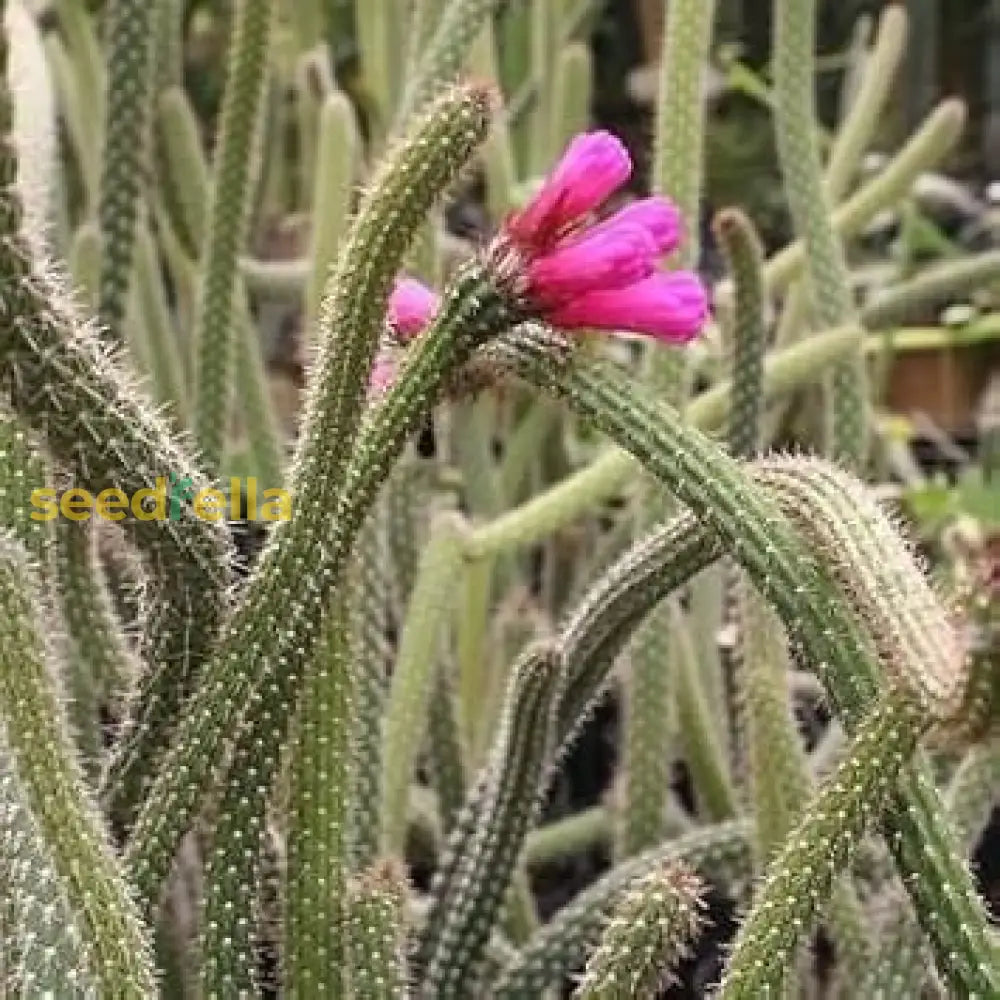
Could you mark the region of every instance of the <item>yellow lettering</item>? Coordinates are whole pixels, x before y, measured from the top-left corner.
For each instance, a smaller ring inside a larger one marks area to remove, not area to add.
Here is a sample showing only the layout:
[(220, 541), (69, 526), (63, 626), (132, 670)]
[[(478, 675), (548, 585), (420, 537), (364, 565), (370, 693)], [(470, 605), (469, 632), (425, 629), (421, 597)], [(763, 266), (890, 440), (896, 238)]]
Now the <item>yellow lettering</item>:
[(110, 488), (102, 490), (97, 496), (95, 503), (95, 512), (98, 517), (104, 520), (119, 521), (125, 518), (129, 503), (128, 498), (124, 491), (118, 488)]
[(75, 488), (70, 488), (63, 493), (60, 502), (60, 511), (66, 519), (78, 522), (86, 521), (90, 518), (93, 502), (91, 495), (85, 489)]
[(31, 491), (30, 500), (31, 504), (40, 510), (31, 512), (30, 519), (37, 521), (51, 521), (58, 515), (58, 504), (56, 498), (56, 490), (51, 488), (38, 488)]

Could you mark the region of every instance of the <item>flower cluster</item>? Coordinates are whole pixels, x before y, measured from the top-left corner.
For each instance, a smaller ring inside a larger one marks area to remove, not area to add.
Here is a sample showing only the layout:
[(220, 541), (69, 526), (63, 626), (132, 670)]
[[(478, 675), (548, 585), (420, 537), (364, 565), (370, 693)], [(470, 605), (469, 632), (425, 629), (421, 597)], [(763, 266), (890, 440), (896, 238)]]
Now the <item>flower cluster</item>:
[(679, 245), (682, 227), (677, 209), (668, 199), (653, 196), (632, 203), (603, 221), (593, 222), (593, 214), (629, 179), (633, 165), (621, 141), (602, 131), (577, 135), (532, 202), (506, 222), (490, 253), (521, 307), (564, 329), (586, 328), (633, 331), (671, 342), (686, 342), (700, 332), (708, 317), (708, 298), (700, 279), (690, 272), (661, 272), (658, 262)]
[[(577, 135), (529, 205), (508, 219), (488, 251), (488, 261), (501, 286), (523, 312), (541, 317), (561, 329), (629, 330), (672, 343), (685, 343), (700, 332), (708, 318), (708, 298), (701, 280), (691, 272), (659, 270), (659, 261), (677, 247), (681, 238), (681, 221), (675, 205), (659, 195), (636, 200), (600, 222), (593, 214), (630, 179), (632, 162), (621, 141), (604, 131)], [(430, 323), (439, 305), (438, 296), (415, 279), (398, 279), (389, 301), (387, 322), (396, 342), (408, 342)], [(373, 368), (371, 386), (375, 392), (387, 387), (395, 373), (391, 353), (382, 352)]]

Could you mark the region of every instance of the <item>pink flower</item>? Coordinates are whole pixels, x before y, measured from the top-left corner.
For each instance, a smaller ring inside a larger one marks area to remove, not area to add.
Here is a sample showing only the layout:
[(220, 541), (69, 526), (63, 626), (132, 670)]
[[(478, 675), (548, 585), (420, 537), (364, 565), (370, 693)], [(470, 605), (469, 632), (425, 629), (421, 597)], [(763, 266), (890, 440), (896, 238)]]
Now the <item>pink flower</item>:
[(551, 308), (595, 287), (617, 288), (631, 284), (653, 273), (657, 252), (657, 244), (650, 232), (641, 225), (627, 223), (602, 226), (587, 231), (579, 238), (561, 245), (530, 262), (526, 268), (533, 301), (547, 308)]
[(523, 247), (543, 248), (550, 245), (569, 227), (594, 210), (630, 178), (632, 165), (628, 152), (620, 141), (609, 133), (599, 131), (579, 135), (574, 138), (534, 199), (521, 211), (508, 220), (505, 229), (512, 240)]
[(439, 307), (439, 298), (435, 293), (420, 282), (411, 278), (397, 278), (388, 303), (387, 321), (398, 338), (405, 342), (422, 332), (430, 322)]
[(631, 202), (607, 219), (589, 228), (591, 234), (623, 226), (627, 223), (640, 225), (648, 231), (655, 242), (658, 253), (662, 255), (672, 252), (680, 244), (682, 233), (682, 225), (678, 209), (669, 199), (659, 196), (653, 196)]
[(702, 282), (694, 275), (686, 272), (656, 274), (629, 286), (616, 289), (598, 289), (590, 291), (555, 309), (547, 317), (553, 325), (566, 328), (590, 328), (610, 330), (630, 330), (647, 334), (660, 340), (686, 342), (698, 334), (708, 319), (708, 298)]
[(490, 253), (496, 274), (522, 309), (566, 328), (628, 329), (664, 340), (686, 341), (698, 333), (708, 318), (707, 295), (699, 279), (692, 273), (657, 274), (662, 257), (676, 248), (681, 238), (681, 221), (676, 205), (659, 195), (635, 201), (603, 221), (590, 225), (592, 214), (629, 178), (632, 166), (627, 152), (619, 141), (605, 131), (576, 136), (534, 199), (507, 222)]

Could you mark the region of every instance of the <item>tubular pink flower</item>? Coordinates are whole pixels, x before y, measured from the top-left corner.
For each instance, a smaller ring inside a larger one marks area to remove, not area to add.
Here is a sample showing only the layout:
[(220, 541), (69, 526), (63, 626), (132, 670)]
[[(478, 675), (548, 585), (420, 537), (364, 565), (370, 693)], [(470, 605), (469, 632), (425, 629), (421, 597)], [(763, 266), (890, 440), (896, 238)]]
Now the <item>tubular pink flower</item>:
[(660, 255), (669, 253), (676, 249), (682, 239), (683, 229), (679, 210), (673, 202), (663, 196), (651, 196), (631, 202), (605, 220), (592, 227), (589, 231), (592, 234), (629, 224), (638, 224), (648, 231), (655, 242), (657, 251)]
[(574, 297), (595, 289), (615, 289), (636, 283), (654, 272), (658, 251), (656, 242), (648, 229), (637, 223), (614, 223), (587, 231), (578, 239), (560, 245), (551, 251), (537, 257), (527, 265), (528, 295), (537, 307), (548, 309), (556, 307)]
[(574, 138), (534, 199), (521, 211), (508, 220), (505, 229), (512, 241), (523, 248), (543, 248), (549, 246), (569, 227), (598, 207), (630, 178), (632, 167), (631, 159), (623, 144), (608, 132), (598, 131), (580, 134)]
[(566, 328), (589, 328), (609, 330), (627, 330), (652, 336), (660, 340), (678, 343), (687, 342), (699, 333), (708, 319), (708, 297), (700, 279), (690, 272), (656, 273), (640, 282), (618, 289), (601, 289), (588, 292), (551, 311), (547, 317), (555, 326)]
[(439, 296), (420, 282), (411, 278), (397, 278), (388, 302), (387, 321), (400, 340), (407, 341), (420, 333), (429, 325), (439, 306)]

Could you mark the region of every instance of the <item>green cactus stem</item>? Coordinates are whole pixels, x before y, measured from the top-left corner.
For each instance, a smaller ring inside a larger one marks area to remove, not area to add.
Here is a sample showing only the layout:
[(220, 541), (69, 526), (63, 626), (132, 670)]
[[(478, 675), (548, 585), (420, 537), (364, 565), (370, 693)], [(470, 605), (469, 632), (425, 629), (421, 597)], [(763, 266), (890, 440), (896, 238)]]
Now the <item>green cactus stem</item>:
[[(830, 204), (823, 180), (815, 126), (815, 0), (778, 0), (775, 7), (775, 78), (776, 126), (779, 156), (794, 225), (806, 249), (806, 278), (812, 302), (813, 325), (822, 328), (852, 322), (855, 316), (844, 250), (830, 221)], [(830, 444), (835, 459), (857, 468), (865, 459), (868, 397), (867, 375), (861, 350), (834, 368), (829, 385), (832, 424)]]
[[(517, 507), (475, 530), (469, 541), (469, 555), (477, 558), (516, 547), (524, 547), (536, 543), (619, 493), (641, 470), (641, 464), (624, 449), (613, 447), (601, 452), (591, 463)], [(764, 366), (764, 384), (765, 402), (801, 386), (813, 383), (827, 366), (854, 349), (862, 335), (856, 327), (844, 327), (826, 333), (767, 357)], [(685, 421), (693, 426), (709, 432), (725, 424), (733, 387), (727, 380), (693, 399), (685, 410)]]
[(3, 932), (3, 962), (0, 968), (0, 988), (8, 995), (58, 995), (57, 991), (72, 988), (74, 996), (97, 997), (96, 985), (89, 972), (83, 937), (73, 915), (53, 858), (34, 815), (24, 786), (17, 773), (8, 746), (0, 748), (0, 831), (4, 839), (4, 849), (0, 866), (0, 884), (3, 888), (3, 901), (0, 916)]
[[(175, 848), (213, 783), (214, 771), (231, 728), (233, 706), (246, 705), (252, 693), (280, 684), (266, 717), (257, 717), (268, 733), (258, 746), (251, 718), (244, 748), (253, 759), (263, 756), (263, 766), (273, 769), (301, 668), (318, 638), (318, 626), (334, 587), (346, 567), (353, 541), (393, 460), (438, 391), (449, 365), (461, 363), (501, 320), (477, 295), (484, 282), (476, 270), (468, 274), (444, 303), (435, 323), (416, 345), (402, 376), (365, 418), (365, 435), (353, 449), (356, 465), (345, 478), (353, 487), (338, 501), (377, 339), (382, 329), (385, 302), (401, 256), (427, 208), (463, 164), (487, 130), (490, 97), (475, 86), (446, 93), (390, 159), (356, 219), (332, 282), (323, 319), (340, 334), (324, 338), (290, 485), (296, 507), (294, 516), (275, 525), (220, 649), (208, 665), (165, 766), (157, 777), (126, 853), (144, 900), (154, 900)], [(290, 591), (302, 595), (292, 613), (296, 627), (291, 630), (285, 602)]]
[(602, 933), (600, 945), (590, 955), (576, 994), (579, 1000), (654, 1000), (673, 979), (672, 968), (690, 952), (690, 944), (701, 927), (704, 885), (697, 875), (683, 866), (668, 863), (638, 878), (624, 891)]
[(752, 910), (740, 927), (717, 995), (720, 1000), (748, 1000), (775, 995), (803, 934), (808, 931), (821, 901), (829, 894), (834, 879), (849, 863), (866, 828), (872, 825), (888, 802), (894, 780), (915, 748), (922, 720), (908, 701), (889, 695), (859, 725), (844, 760), (823, 785), (769, 868), (765, 881), (756, 894)]
[(50, 656), (43, 639), (44, 627), (38, 616), (39, 598), (32, 568), (16, 542), (8, 536), (0, 540), (0, 603), (5, 608), (3, 633), (0, 637), (0, 669), (5, 693), (0, 704), (10, 754), (80, 932), (90, 974), (104, 995), (142, 1000), (153, 994), (154, 982), (148, 937), (114, 858), (100, 819), (87, 791), (66, 732), (67, 725), (57, 691), (53, 689)]
[(104, 111), (104, 137), (98, 217), (102, 243), (102, 257), (98, 314), (104, 328), (113, 341), (120, 341), (130, 281), (143, 178), (147, 167), (153, 74), (152, 47), (156, 4), (147, 0), (111, 0), (108, 11), (108, 70)]
[[(349, 613), (344, 601), (336, 601), (324, 624), (325, 636), (303, 680), (301, 707), (294, 724), (290, 750), (290, 804), (286, 851), (285, 987), (293, 995), (337, 995), (346, 985), (341, 971), (347, 968), (347, 911), (345, 896), (350, 855), (352, 766), (356, 689)], [(216, 926), (204, 950), (208, 966), (216, 965), (210, 976), (211, 985), (225, 993), (244, 976), (239, 967), (228, 979), (221, 970), (235, 962), (252, 963), (253, 954), (240, 955), (226, 912), (246, 913), (244, 908), (232, 904), (240, 898), (239, 887), (225, 887), (211, 879), (225, 879), (230, 841), (226, 834), (239, 828), (239, 817), (221, 817), (216, 836), (216, 850), (223, 855), (209, 865), (207, 917), (215, 916)]]
[(407, 885), (405, 872), (399, 861), (384, 859), (349, 882), (347, 899), (349, 960), (352, 994), (358, 1000), (399, 1000), (408, 996), (408, 983), (405, 948)]
[[(511, 881), (528, 829), (533, 825), (540, 807), (539, 785), (551, 747), (552, 721), (561, 673), (561, 659), (551, 646), (539, 645), (526, 652), (513, 673), (503, 717), (481, 787), (473, 792), (478, 813), (468, 849), (443, 865), (452, 877), (437, 883), (420, 940), (417, 962), (421, 972), (420, 998), (465, 997), (471, 984), (477, 981), (489, 933)], [(464, 831), (460, 825), (451, 839), (454, 845), (462, 844)]]
[[(164, 493), (170, 475), (190, 485), (193, 496), (204, 483), (189, 457), (171, 442), (167, 428), (131, 390), (128, 381), (92, 331), (76, 316), (65, 292), (53, 276), (36, 267), (22, 230), (23, 209), (13, 184), (16, 168), (15, 152), (9, 141), (10, 100), (5, 90), (0, 109), (0, 127), (5, 141), (0, 154), (0, 258), (7, 283), (5, 299), (14, 321), (5, 326), (0, 348), (5, 361), (4, 392), (11, 406), (59, 464), (94, 497), (111, 488), (133, 500), (138, 490), (153, 490), (161, 476)], [(172, 519), (125, 517), (121, 527), (144, 556), (149, 576), (149, 603), (144, 625), (143, 659), (149, 664), (141, 702), (142, 719), (124, 738), (127, 747), (140, 742), (142, 753), (122, 752), (115, 789), (115, 815), (126, 815), (136, 802), (144, 779), (165, 739), (186, 688), (226, 610), (231, 546), (225, 527), (196, 517), (189, 499), (171, 506)]]
[[(641, 401), (630, 381), (607, 366), (582, 374), (579, 363), (564, 360), (554, 376), (552, 341), (538, 331), (529, 336), (507, 338), (503, 345), (516, 350), (524, 376), (550, 392), (562, 393), (575, 410), (627, 446), (731, 545), (733, 553), (775, 607), (787, 626), (806, 649), (849, 726), (856, 723), (876, 692), (877, 674), (856, 622), (848, 614), (835, 584), (788, 528), (780, 513), (747, 483), (732, 461), (666, 409)], [(992, 991), (1000, 974), (994, 943), (988, 938), (982, 905), (957, 855), (950, 832), (943, 825), (936, 793), (922, 765), (904, 769), (898, 785), (892, 789), (892, 806), (886, 817), (886, 837), (931, 942), (941, 972), (962, 989)]]
[(276, 7), (275, 0), (239, 0), (235, 8), (225, 90), (208, 208), (209, 223), (201, 260), (202, 277), (195, 318), (194, 346), (198, 353), (195, 422), (196, 439), (203, 462), (211, 472), (218, 472), (223, 459), (231, 398), (234, 313), (234, 287), (238, 254), (243, 250), (249, 220), (251, 192), (266, 78), (268, 46)]
[(689, 834), (656, 847), (616, 866), (577, 896), (544, 925), (525, 947), (510, 958), (493, 985), (494, 1000), (521, 1000), (542, 995), (547, 988), (560, 985), (567, 975), (578, 968), (599, 937), (616, 903), (634, 881), (669, 864), (681, 865), (698, 872), (707, 880), (744, 879), (750, 870), (749, 828), (742, 820), (699, 828)]
[(461, 566), (463, 525), (454, 514), (443, 514), (432, 529), (431, 536), (421, 556), (395, 663), (384, 721), (382, 793), (382, 851), (399, 855), (405, 845), (408, 793), (421, 743), (420, 736), (427, 724), (428, 703), (434, 689), (435, 673), (441, 670), (444, 628), (450, 617), (453, 581)]

